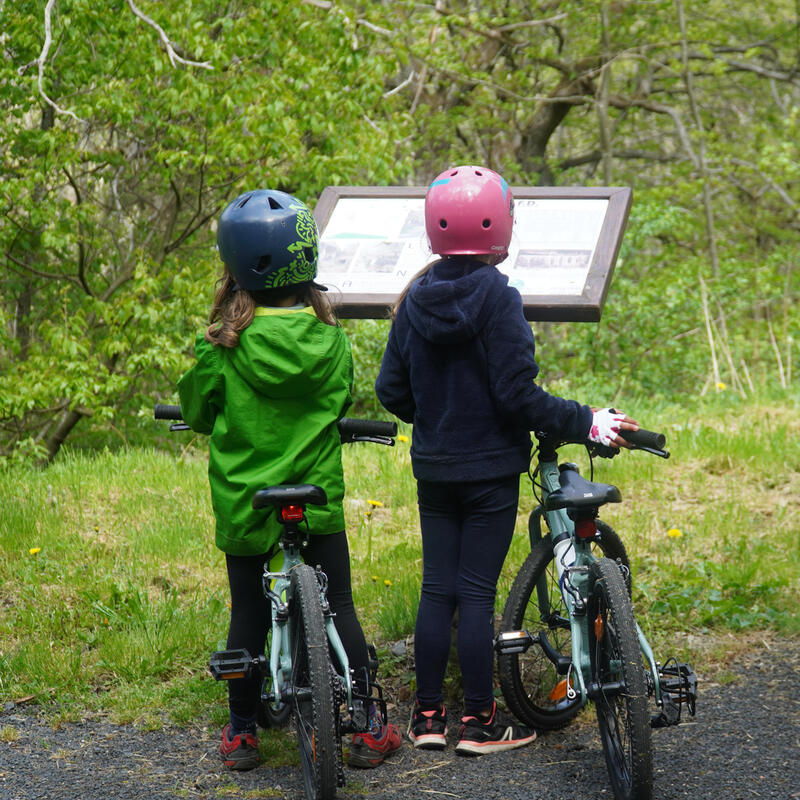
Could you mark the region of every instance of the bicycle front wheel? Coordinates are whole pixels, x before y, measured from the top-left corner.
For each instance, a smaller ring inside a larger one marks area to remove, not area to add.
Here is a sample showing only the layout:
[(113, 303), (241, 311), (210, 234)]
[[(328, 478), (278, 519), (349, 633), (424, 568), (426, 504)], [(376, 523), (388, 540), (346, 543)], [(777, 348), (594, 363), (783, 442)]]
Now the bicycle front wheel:
[[(571, 637), (569, 617), (559, 588), (551, 538), (547, 537), (537, 542), (518, 573), (506, 602), (501, 623), (503, 631), (523, 629), (537, 634), (551, 651), (549, 656), (543, 645), (534, 645), (525, 653), (498, 656), (498, 676), (503, 696), (511, 711), (523, 722), (539, 731), (556, 730), (565, 726), (577, 715), (581, 707), (581, 697), (568, 698), (568, 677), (559, 672), (551, 656), (569, 658), (571, 654)], [(613, 529), (604, 524), (598, 524), (599, 535), (591, 544), (597, 556), (606, 556), (628, 566), (628, 559), (623, 543)]]
[(605, 558), (591, 565), (589, 575), (589, 592), (587, 608), (589, 635), (589, 651), (593, 683), (599, 687), (595, 702), (604, 754), (616, 800), (649, 800), (652, 796), (652, 750), (646, 678), (631, 604), (623, 576), (617, 564)]
[(292, 572), (290, 590), (289, 616), (292, 666), (291, 675), (292, 697), (306, 798), (310, 800), (330, 800), (336, 796), (338, 773), (336, 722), (331, 667), (320, 597), (320, 589), (314, 570), (307, 565), (298, 565)]

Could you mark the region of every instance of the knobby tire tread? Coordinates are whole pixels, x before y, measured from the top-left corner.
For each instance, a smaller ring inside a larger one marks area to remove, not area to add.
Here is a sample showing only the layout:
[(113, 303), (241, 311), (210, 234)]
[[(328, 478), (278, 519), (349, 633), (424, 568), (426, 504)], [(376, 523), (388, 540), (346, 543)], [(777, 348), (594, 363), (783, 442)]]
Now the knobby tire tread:
[(336, 795), (339, 758), (336, 715), (331, 674), (332, 670), (319, 593), (319, 585), (314, 571), (309, 565), (301, 565), (292, 570), (290, 618), (293, 633), (292, 672), (293, 703), (307, 800), (332, 800)]
[[(589, 597), (588, 608), (590, 655), (593, 681), (622, 681), (625, 688), (621, 694), (597, 699), (595, 703), (603, 749), (616, 800), (651, 800), (653, 787), (651, 735), (646, 677), (631, 602), (623, 576), (616, 563), (604, 557), (591, 566), (589, 576)], [(599, 617), (603, 624), (594, 624)]]

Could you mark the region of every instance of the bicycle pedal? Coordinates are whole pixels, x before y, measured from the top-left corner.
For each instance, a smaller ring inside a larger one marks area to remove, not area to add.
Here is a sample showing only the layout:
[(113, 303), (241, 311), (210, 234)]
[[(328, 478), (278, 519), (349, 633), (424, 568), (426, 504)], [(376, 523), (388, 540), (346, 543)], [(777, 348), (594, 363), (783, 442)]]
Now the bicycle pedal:
[(659, 677), (662, 699), (662, 710), (651, 718), (651, 727), (656, 728), (667, 727), (679, 724), (681, 720), (681, 709), (684, 704), (690, 716), (694, 716), (696, 712), (697, 688), (697, 680), (693, 669), (686, 663), (680, 663), (674, 659), (670, 659), (671, 663), (659, 667)]
[(499, 633), (495, 638), (494, 647), (495, 651), (499, 654), (504, 655), (516, 654), (525, 652), (534, 644), (538, 642), (538, 636), (531, 635), (528, 631), (521, 630), (519, 631), (507, 631)]
[(219, 651), (212, 654), (209, 663), (209, 669), (215, 680), (231, 680), (248, 677), (251, 673), (255, 662), (259, 659), (253, 659), (245, 648), (235, 650)]

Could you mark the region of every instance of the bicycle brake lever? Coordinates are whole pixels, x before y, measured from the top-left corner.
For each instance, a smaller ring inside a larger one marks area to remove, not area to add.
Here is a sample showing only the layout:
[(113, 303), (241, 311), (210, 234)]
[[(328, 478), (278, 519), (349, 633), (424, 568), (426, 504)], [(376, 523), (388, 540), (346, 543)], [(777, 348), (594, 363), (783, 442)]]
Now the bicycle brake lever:
[(670, 456), (670, 451), (660, 450), (644, 446), (635, 446), (631, 449), (639, 450), (658, 456), (667, 460)]

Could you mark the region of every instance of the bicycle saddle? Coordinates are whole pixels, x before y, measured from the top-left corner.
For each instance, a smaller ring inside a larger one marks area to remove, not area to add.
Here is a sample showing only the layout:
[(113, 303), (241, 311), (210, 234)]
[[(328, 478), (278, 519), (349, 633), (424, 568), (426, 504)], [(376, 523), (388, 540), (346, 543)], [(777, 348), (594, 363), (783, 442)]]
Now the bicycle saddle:
[(564, 469), (559, 476), (560, 488), (547, 496), (544, 506), (546, 510), (552, 510), (564, 508), (574, 508), (578, 509), (596, 507), (611, 502), (621, 502), (621, 494), (617, 486), (606, 484), (589, 482), (573, 469)]
[(282, 506), (291, 505), (304, 506), (308, 504), (315, 505), (323, 505), (327, 503), (327, 497), (325, 492), (321, 487), (311, 484), (303, 484), (299, 485), (278, 485), (259, 490), (255, 493), (251, 506), (256, 509), (272, 506), (279, 510)]

